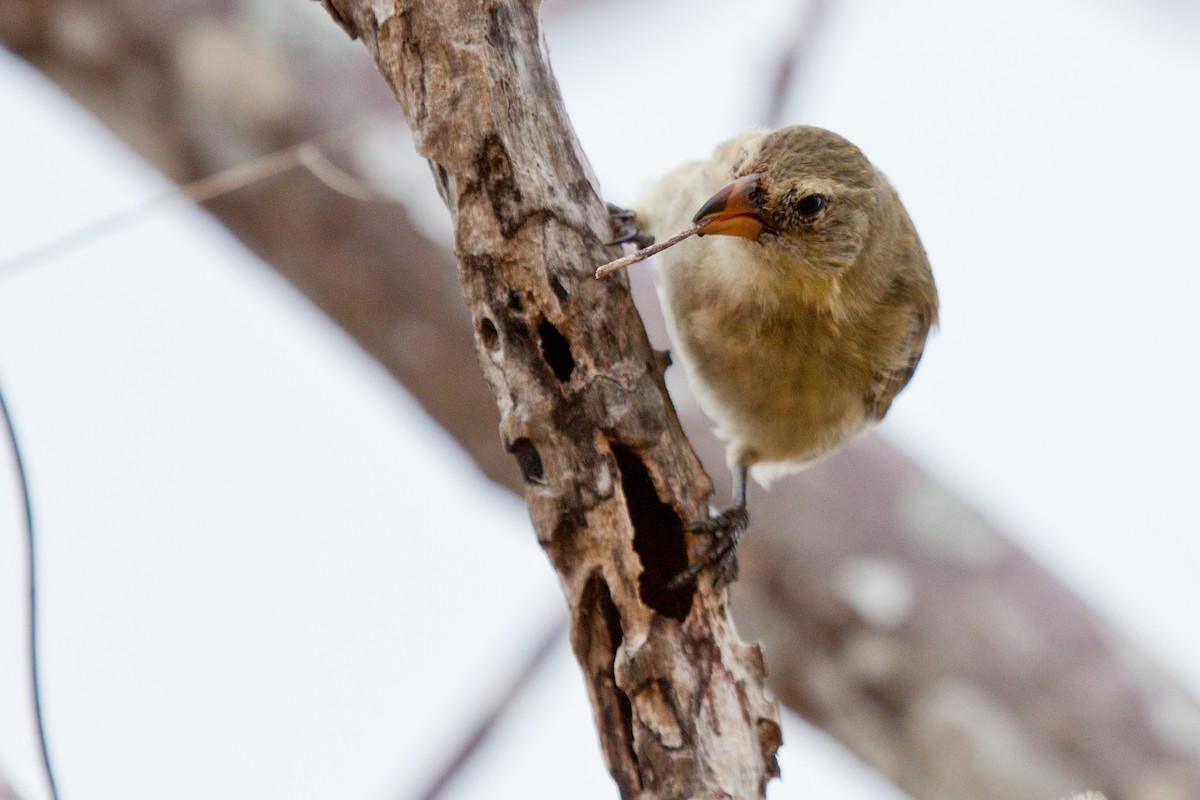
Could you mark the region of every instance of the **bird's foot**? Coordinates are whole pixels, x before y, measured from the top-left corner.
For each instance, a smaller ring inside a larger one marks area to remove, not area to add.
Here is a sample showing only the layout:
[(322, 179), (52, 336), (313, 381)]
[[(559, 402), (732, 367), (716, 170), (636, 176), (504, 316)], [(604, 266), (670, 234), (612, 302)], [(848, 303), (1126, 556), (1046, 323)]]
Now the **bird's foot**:
[(674, 589), (693, 584), (700, 573), (710, 567), (715, 570), (715, 585), (719, 586), (732, 583), (738, 576), (737, 546), (748, 527), (748, 513), (745, 506), (734, 506), (723, 510), (701, 522), (689, 527), (689, 532), (708, 534), (709, 540), (707, 549), (697, 562), (670, 580), (667, 587)]
[(640, 250), (654, 243), (654, 237), (639, 230), (636, 221), (636, 213), (611, 203), (607, 203), (613, 239), (606, 244), (613, 245), (633, 242)]

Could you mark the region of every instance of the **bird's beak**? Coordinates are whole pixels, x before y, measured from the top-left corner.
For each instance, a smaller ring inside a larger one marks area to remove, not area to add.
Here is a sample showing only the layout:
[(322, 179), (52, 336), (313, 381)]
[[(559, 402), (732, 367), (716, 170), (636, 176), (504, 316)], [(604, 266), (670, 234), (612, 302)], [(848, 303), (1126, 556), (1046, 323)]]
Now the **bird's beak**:
[(693, 223), (699, 225), (698, 235), (730, 235), (755, 240), (766, 227), (761, 215), (761, 207), (757, 201), (760, 174), (754, 173), (737, 179), (720, 189), (702, 206), (693, 219)]

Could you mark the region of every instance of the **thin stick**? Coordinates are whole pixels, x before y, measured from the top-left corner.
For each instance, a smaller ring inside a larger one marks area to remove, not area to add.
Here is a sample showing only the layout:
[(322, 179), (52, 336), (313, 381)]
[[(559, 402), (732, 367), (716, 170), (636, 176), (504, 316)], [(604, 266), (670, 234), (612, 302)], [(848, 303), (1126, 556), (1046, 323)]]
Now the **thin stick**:
[(655, 243), (632, 254), (618, 259), (601, 266), (595, 271), (595, 277), (599, 279), (615, 271), (625, 268), (660, 252), (700, 232), (701, 225), (694, 224), (661, 242)]
[(485, 714), (428, 786), (417, 796), (419, 800), (437, 800), (443, 796), (446, 788), (476, 754), (497, 724), (524, 692), (558, 645), (566, 637), (567, 629), (565, 620), (558, 619), (548, 628), (528, 657), (527, 661), (496, 699), (493, 705)]
[(349, 198), (366, 202), (395, 202), (394, 198), (388, 197), (375, 190), (363, 180), (337, 166), (325, 155), (315, 143), (309, 142), (300, 146), (297, 155), (302, 165), (319, 180), (331, 189)]
[(108, 234), (139, 219), (148, 211), (168, 201), (183, 198), (197, 204), (203, 203), (287, 171), (303, 164), (328, 186), (326, 176), (317, 175), (311, 150), (318, 142), (330, 150), (339, 150), (351, 146), (359, 135), (382, 124), (396, 121), (400, 117), (395, 112), (362, 120), (335, 132), (324, 134), (222, 171), (167, 190), (132, 207), (74, 231), (62, 237), (0, 262), (0, 278), (72, 250), (88, 242)]
[(802, 74), (826, 27), (825, 23), (833, 0), (810, 0), (804, 6), (801, 18), (777, 65), (773, 88), (763, 119), (763, 124), (769, 127), (777, 127), (786, 123), (785, 107), (798, 76)]

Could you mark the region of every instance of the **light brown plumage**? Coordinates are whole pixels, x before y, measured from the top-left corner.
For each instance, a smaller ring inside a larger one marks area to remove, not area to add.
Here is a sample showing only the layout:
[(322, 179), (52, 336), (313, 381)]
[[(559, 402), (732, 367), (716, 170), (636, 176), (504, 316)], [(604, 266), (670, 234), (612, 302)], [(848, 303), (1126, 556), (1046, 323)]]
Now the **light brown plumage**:
[(728, 444), (728, 459), (738, 480), (733, 527), (745, 527), (745, 470), (761, 482), (813, 462), (885, 415), (895, 396), (911, 379), (937, 315), (938, 297), (927, 258), (910, 219), (891, 185), (854, 145), (834, 133), (814, 127), (794, 126), (778, 130), (745, 133), (719, 146), (709, 160), (685, 164), (655, 183), (637, 209), (639, 228), (661, 239), (697, 221), (709, 235), (687, 240), (660, 255), (660, 292), (673, 344), (699, 402)]
[[(656, 183), (638, 209), (639, 226), (659, 239), (687, 226), (706, 200), (733, 180), (756, 173), (760, 176), (749, 200), (763, 226), (755, 239), (734, 235), (693, 238), (660, 255), (661, 294), (673, 343), (700, 403), (729, 444), (730, 466), (747, 466), (758, 480), (811, 463), (869, 424), (880, 420), (912, 375), (937, 314), (937, 295), (928, 261), (910, 219), (890, 183), (855, 146), (836, 134), (815, 127), (793, 126), (776, 131), (746, 133), (718, 147), (709, 161), (686, 163)], [(814, 196), (824, 197), (824, 206), (809, 216), (801, 211), (815, 206)]]

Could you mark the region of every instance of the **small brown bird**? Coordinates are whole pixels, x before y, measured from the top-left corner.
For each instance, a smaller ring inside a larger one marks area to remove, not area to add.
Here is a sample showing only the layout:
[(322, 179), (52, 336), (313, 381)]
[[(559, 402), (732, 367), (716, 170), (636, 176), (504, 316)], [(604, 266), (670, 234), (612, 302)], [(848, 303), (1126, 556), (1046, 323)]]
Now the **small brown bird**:
[(717, 514), (707, 526), (717, 537), (706, 557), (676, 579), (676, 584), (688, 582), (707, 566), (718, 564), (722, 581), (736, 576), (735, 547), (747, 525), (747, 470), (761, 484), (817, 461), (865, 427), (882, 420), (896, 395), (911, 379), (938, 311), (938, 297), (929, 264), (913, 225), (893, 187), (854, 145), (837, 134), (816, 127), (792, 126), (777, 130), (748, 132), (718, 146), (710, 160), (684, 164), (654, 184), (636, 210), (638, 228), (660, 240), (694, 223), (702, 239), (690, 238), (662, 254), (660, 293), (673, 345), (700, 404), (728, 445), (727, 457), (736, 480), (732, 507)]

